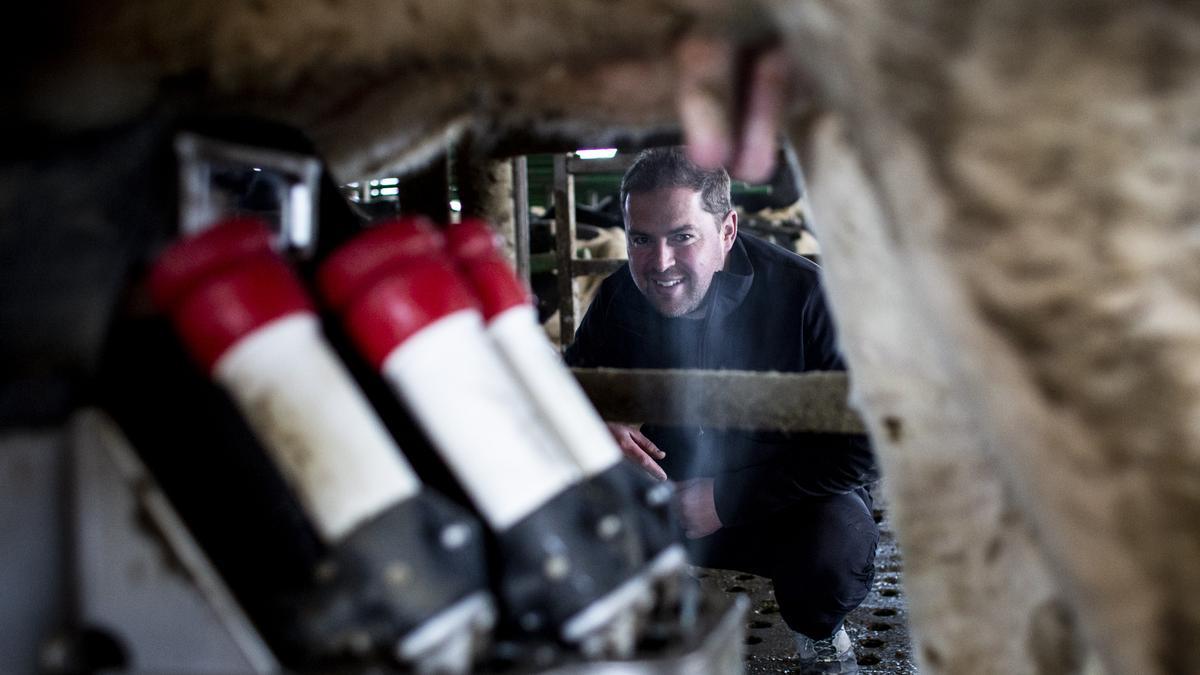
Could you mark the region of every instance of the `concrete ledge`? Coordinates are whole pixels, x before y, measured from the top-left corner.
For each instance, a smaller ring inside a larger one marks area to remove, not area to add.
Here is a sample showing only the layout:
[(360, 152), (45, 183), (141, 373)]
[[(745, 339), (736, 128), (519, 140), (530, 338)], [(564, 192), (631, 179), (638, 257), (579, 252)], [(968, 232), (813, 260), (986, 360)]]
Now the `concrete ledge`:
[(573, 373), (605, 420), (702, 426), (710, 428), (838, 433), (865, 433), (860, 417), (847, 405), (849, 385), (845, 372), (779, 373), (775, 372), (678, 370), (573, 369)]

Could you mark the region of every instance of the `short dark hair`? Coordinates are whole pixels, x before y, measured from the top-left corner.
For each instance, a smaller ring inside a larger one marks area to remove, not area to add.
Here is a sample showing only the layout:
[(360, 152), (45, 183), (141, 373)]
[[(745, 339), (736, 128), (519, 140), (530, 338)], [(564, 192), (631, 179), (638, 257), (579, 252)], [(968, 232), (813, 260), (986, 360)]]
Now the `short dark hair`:
[(646, 192), (662, 188), (686, 188), (700, 192), (702, 208), (713, 215), (718, 227), (732, 208), (730, 189), (730, 178), (725, 169), (720, 167), (710, 170), (701, 169), (691, 161), (682, 147), (661, 147), (644, 150), (639, 154), (624, 175), (620, 188), (621, 207), (624, 212), (628, 195), (635, 192)]

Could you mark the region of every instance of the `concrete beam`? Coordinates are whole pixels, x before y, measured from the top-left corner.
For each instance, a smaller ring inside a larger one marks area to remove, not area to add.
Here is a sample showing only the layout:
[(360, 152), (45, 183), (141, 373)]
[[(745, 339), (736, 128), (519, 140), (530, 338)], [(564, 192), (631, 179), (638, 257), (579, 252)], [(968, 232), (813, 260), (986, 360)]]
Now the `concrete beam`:
[(608, 420), (645, 423), (796, 432), (863, 433), (864, 428), (856, 413), (847, 404), (849, 382), (844, 372), (785, 373), (740, 371), (573, 369), (573, 373), (603, 417)]

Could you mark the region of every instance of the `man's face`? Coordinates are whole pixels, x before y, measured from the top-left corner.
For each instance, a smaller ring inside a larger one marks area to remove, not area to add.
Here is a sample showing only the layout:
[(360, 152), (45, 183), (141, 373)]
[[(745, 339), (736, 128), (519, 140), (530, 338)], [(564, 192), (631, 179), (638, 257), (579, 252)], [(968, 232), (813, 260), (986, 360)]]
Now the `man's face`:
[(726, 256), (733, 244), (737, 229), (736, 213), (730, 211), (718, 226), (713, 215), (703, 210), (700, 192), (685, 188), (666, 187), (646, 192), (630, 193), (624, 205), (630, 267), (635, 284), (655, 309), (667, 317), (685, 316), (698, 309), (710, 287), (714, 274), (723, 268)]

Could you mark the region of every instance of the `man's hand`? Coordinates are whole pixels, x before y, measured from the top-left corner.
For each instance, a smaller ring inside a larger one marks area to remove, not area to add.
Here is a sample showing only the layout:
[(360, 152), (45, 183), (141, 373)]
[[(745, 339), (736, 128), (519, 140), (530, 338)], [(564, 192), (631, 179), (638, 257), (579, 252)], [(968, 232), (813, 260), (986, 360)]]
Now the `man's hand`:
[(678, 514), (684, 528), (685, 536), (692, 539), (704, 537), (718, 530), (723, 526), (716, 511), (714, 493), (714, 480), (710, 478), (697, 478), (676, 483), (674, 498)]
[(606, 423), (611, 434), (626, 457), (644, 470), (652, 477), (660, 481), (667, 481), (666, 472), (654, 461), (663, 459), (666, 455), (657, 446), (643, 435), (637, 427), (616, 423)]

